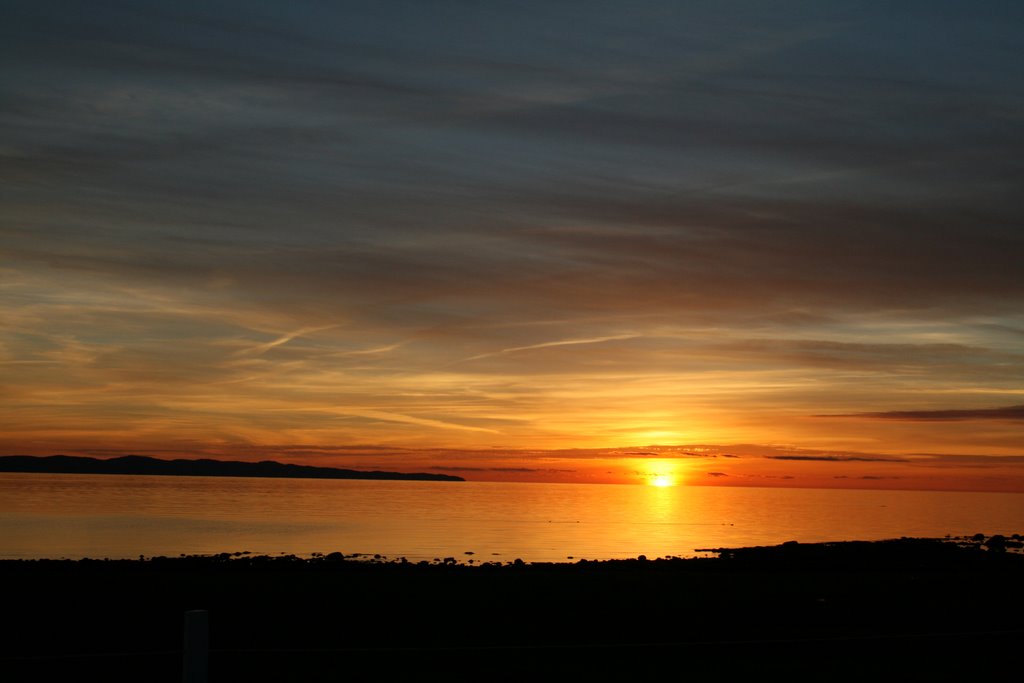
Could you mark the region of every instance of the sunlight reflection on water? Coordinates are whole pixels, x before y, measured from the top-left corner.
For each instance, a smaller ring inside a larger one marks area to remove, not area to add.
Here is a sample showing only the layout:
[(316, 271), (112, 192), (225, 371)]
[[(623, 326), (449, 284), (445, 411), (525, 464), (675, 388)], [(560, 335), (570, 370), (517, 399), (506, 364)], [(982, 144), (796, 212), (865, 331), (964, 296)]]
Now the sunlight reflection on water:
[(465, 482), (431, 482), (78, 475), (0, 474), (0, 557), (128, 557), (248, 551), (260, 554), (331, 552), (379, 554), (413, 560), (455, 557), (463, 561), (563, 561), (570, 558), (604, 559), (630, 557), (693, 556), (698, 548), (777, 544), (791, 539), (803, 542), (1023, 532), (1024, 494), (610, 485)]

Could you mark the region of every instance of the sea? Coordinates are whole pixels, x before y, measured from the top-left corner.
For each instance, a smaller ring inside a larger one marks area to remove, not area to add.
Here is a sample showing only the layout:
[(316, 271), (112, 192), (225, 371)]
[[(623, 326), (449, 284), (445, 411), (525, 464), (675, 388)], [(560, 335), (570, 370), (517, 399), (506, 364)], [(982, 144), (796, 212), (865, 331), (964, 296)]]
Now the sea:
[(333, 553), (383, 560), (484, 562), (559, 562), (626, 558), (693, 557), (706, 555), (708, 549), (780, 544), (787, 541), (820, 542), (1024, 533), (1024, 494), (869, 490), (529, 483), (393, 481), (0, 473), (0, 559), (83, 558), (109, 559), (229, 553), (308, 556)]

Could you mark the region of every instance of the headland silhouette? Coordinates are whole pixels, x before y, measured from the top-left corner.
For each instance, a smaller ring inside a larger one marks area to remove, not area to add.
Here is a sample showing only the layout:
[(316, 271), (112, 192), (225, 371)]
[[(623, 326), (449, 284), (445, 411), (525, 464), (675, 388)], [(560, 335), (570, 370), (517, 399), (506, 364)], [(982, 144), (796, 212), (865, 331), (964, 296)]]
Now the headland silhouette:
[(287, 478), (390, 480), (438, 481), (466, 481), (460, 476), (430, 473), (407, 473), (383, 471), (366, 471), (292, 464), (273, 461), (248, 462), (207, 459), (180, 459), (168, 460), (136, 455), (130, 455), (107, 459), (66, 455), (38, 456), (0, 456), (0, 472), (64, 473), (69, 474), (118, 474), (184, 476), (214, 476)]

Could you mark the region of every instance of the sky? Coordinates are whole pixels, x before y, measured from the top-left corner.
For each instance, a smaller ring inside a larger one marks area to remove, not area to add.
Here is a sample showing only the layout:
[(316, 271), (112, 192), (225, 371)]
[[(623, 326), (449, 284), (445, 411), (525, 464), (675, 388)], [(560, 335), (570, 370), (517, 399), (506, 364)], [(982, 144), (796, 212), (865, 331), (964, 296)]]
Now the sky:
[(0, 54), (0, 454), (145, 455), (279, 461), (363, 469), (448, 472), (479, 480), (632, 482), (1024, 491), (1024, 5), (1018, 2), (720, 1), (259, 1), (3, 1)]

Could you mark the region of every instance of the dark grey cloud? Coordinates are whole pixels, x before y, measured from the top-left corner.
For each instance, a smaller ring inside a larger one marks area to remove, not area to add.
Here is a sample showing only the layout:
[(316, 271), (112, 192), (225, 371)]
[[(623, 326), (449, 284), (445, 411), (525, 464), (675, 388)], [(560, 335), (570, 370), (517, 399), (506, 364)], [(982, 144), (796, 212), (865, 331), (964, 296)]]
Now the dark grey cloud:
[[(580, 291), (610, 310), (644, 301), (679, 310), (793, 301), (812, 310), (848, 306), (863, 309), (890, 303), (923, 311), (1006, 310), (1024, 296), (1019, 276), (1020, 136), (1018, 71), (1006, 60), (1019, 10), (1002, 3), (977, 17), (949, 7), (927, 12), (839, 3), (826, 11), (810, 3), (679, 8), (655, 1), (623, 13), (615, 3), (466, 6), (460, 3), (280, 4), (112, 3), (16, 3), (5, 29), (5, 102), (0, 112), (12, 142), (2, 163), (18, 189), (8, 209), (35, 235), (59, 233), (98, 270), (112, 264), (90, 245), (114, 241), (125, 260), (146, 264), (147, 249), (161, 250), (167, 267), (202, 274), (206, 259), (231, 272), (241, 259), (270, 280), (280, 270), (301, 270), (283, 281), (313, 290), (347, 286), (346, 273), (375, 287), (396, 285), (395, 273), (428, 296), (445, 297), (430, 286), (439, 268), (452, 283), (534, 275), (544, 283), (522, 289), (548, 300)], [(223, 247), (201, 252), (174, 241), (182, 237), (220, 242)], [(942, 19), (944, 40), (920, 28)]]
[[(1007, 349), (951, 343), (859, 343), (816, 340), (768, 339), (750, 339), (740, 342), (723, 344), (709, 351), (709, 355), (735, 361), (743, 357), (751, 361), (783, 366), (826, 369), (838, 371), (847, 370), (885, 371), (902, 374), (927, 372), (940, 374), (946, 382), (956, 378), (998, 380), (1024, 371), (1024, 355)], [(921, 383), (928, 383), (927, 378), (922, 378)]]
[(936, 467), (978, 467), (982, 468), (1001, 467), (1016, 467), (1024, 464), (1024, 455), (1001, 455), (942, 453), (920, 453), (913, 456), (921, 465)]
[(896, 476), (889, 476), (867, 475), (856, 477), (852, 477), (844, 475), (835, 475), (833, 479), (843, 479), (862, 480), (873, 481), (893, 479), (901, 479), (904, 477)]
[(907, 462), (904, 458), (884, 456), (872, 457), (874, 456), (820, 455), (765, 455), (764, 457), (768, 459), (779, 460), (806, 461), (839, 462)]
[(961, 421), (1024, 421), (1024, 404), (1004, 407), (933, 410), (890, 411), (857, 413), (844, 415), (824, 415), (820, 417), (847, 417), (902, 421), (942, 422)]

